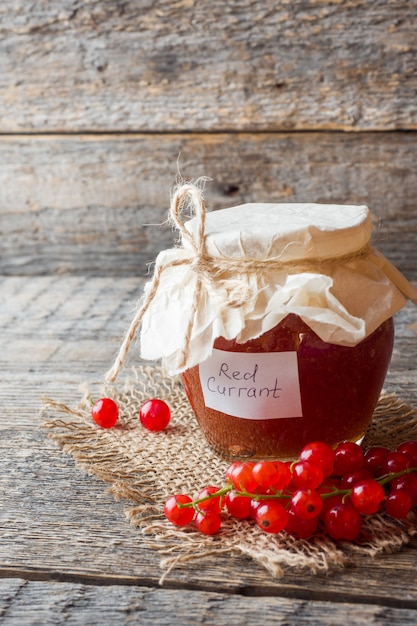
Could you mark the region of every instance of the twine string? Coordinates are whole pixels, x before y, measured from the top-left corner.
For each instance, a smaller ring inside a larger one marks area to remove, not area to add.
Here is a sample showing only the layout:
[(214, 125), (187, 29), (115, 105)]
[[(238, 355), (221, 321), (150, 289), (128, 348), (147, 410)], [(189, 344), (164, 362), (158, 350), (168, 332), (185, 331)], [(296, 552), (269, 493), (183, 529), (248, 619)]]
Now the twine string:
[[(352, 253), (324, 259), (319, 258), (284, 260), (280, 257), (257, 259), (249, 258), (237, 259), (222, 257), (213, 257), (207, 254), (205, 229), (206, 219), (206, 208), (200, 188), (191, 183), (185, 183), (175, 189), (171, 200), (169, 216), (171, 221), (180, 232), (182, 241), (187, 241), (192, 251), (189, 257), (170, 261), (157, 267), (147, 290), (123, 340), (113, 365), (106, 375), (106, 381), (114, 382), (119, 374), (133, 341), (146, 313), (157, 294), (161, 280), (161, 276), (166, 270), (186, 265), (191, 267), (196, 277), (193, 301), (182, 346), (178, 353), (177, 366), (180, 372), (186, 365), (195, 321), (204, 295), (222, 287), (226, 295), (225, 307), (240, 307), (252, 296), (260, 277), (266, 272), (284, 270), (292, 273), (313, 272), (326, 273), (332, 265), (343, 264), (368, 257), (371, 251), (369, 244)], [(197, 222), (196, 235), (187, 229), (181, 215), (185, 204), (189, 207), (191, 214), (195, 215)], [(249, 284), (248, 276), (255, 276), (254, 286)]]
[[(112, 367), (106, 374), (106, 380), (113, 383), (117, 378), (144, 317), (158, 291), (162, 274), (166, 269), (193, 264), (197, 273), (196, 296), (193, 300), (193, 304), (182, 349), (180, 355), (180, 367), (184, 364), (187, 357), (189, 344), (202, 289), (202, 280), (201, 276), (205, 268), (199, 268), (200, 261), (205, 255), (205, 218), (206, 212), (202, 194), (198, 187), (188, 182), (175, 189), (170, 206), (170, 219), (181, 233), (182, 241), (186, 240), (191, 244), (194, 253), (192, 257), (184, 259), (178, 259), (158, 266), (155, 271), (148, 290), (139, 307), (120, 346), (119, 352)], [(188, 198), (190, 202), (190, 206), (197, 218), (199, 224), (196, 238), (187, 230), (181, 216), (182, 207)]]

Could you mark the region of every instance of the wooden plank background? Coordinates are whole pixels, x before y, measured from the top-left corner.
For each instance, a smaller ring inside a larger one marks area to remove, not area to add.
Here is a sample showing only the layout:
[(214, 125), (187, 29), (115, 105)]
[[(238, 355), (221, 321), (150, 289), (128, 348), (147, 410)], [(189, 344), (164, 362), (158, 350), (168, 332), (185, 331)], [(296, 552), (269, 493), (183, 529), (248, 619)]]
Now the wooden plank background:
[(160, 224), (166, 217), (170, 191), (179, 171), (188, 180), (204, 175), (212, 179), (207, 188), (207, 204), (213, 209), (255, 200), (367, 203), (374, 213), (383, 251), (395, 253), (398, 231), (409, 232), (416, 219), (417, 37), (417, 1), (308, 0), (269, 2), (249, 0), (227, 3), (215, 0), (208, 5), (190, 0), (129, 1), (57, 0), (30, 4), (4, 0), (0, 8), (0, 228), (3, 241), (0, 268), (2, 274), (86, 273), (93, 275), (144, 275), (158, 250), (173, 243), (170, 229), (156, 232), (148, 224)]
[[(290, 571), (283, 580), (271, 580), (262, 568), (241, 557), (219, 557), (175, 571), (165, 588), (158, 589), (159, 558), (124, 520), (123, 507), (95, 480), (80, 473), (40, 431), (37, 416), (42, 394), (73, 404), (83, 380), (99, 381), (110, 365), (152, 262), (160, 249), (171, 246), (175, 235), (165, 223), (171, 189), (179, 173), (187, 180), (207, 176), (207, 207), (216, 209), (251, 201), (306, 201), (368, 204), (374, 216), (376, 244), (410, 279), (417, 280), (417, 0), (238, 0), (234, 2), (185, 0), (53, 0), (34, 2), (3, 0), (0, 4), (0, 429), (0, 527), (0, 619), (7, 625), (58, 623), (92, 624), (140, 618), (142, 623), (183, 624), (234, 624), (238, 614), (243, 624), (293, 623), (314, 625), (351, 624), (416, 624), (417, 604), (414, 539), (407, 550), (324, 576)], [(415, 364), (417, 341), (415, 309), (409, 305), (398, 315), (396, 344), (386, 387), (417, 407)]]
[(416, 128), (415, 92), (416, 14), (414, 1), (348, 0), (329, 2), (322, 0), (283, 0), (279, 1), (241, 0), (232, 3), (214, 0), (209, 4), (192, 0), (124, 0), (96, 1), (56, 0), (30, 4), (4, 0), (0, 9), (2, 62), (0, 88), (3, 94), (0, 118), (3, 132), (55, 131), (151, 131), (288, 130), (320, 129), (367, 130), (391, 130)]
[[(408, 232), (417, 219), (416, 133), (263, 133), (91, 135), (16, 136), (0, 139), (0, 195), (2, 202), (0, 227), (4, 240), (0, 269), (3, 274), (73, 273), (95, 275), (144, 275), (159, 248), (171, 246), (175, 238), (169, 228), (157, 228), (166, 220), (170, 191), (177, 174), (177, 159), (180, 154), (179, 170), (187, 178), (210, 176), (213, 180), (207, 184), (207, 200), (209, 208), (214, 209), (252, 201), (306, 201), (368, 204), (374, 215), (376, 239), (381, 250), (395, 258), (398, 233)], [(406, 266), (401, 268), (407, 273), (411, 268)]]

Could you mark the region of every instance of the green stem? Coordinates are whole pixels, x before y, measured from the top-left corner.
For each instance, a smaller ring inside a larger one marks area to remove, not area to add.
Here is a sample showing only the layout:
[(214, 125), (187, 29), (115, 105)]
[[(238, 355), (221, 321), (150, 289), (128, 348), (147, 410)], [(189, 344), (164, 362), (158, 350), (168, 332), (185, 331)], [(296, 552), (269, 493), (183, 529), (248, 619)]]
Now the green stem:
[(414, 468), (409, 468), (398, 472), (385, 475), (376, 480), (378, 480), (378, 481), (382, 486), (390, 482), (407, 474), (416, 473), (417, 471), (417, 467), (412, 467)]
[[(178, 509), (196, 507), (203, 502), (216, 498), (225, 496), (229, 492), (234, 491), (237, 496), (245, 497), (256, 500), (284, 499), (288, 500), (292, 498), (292, 493), (288, 491), (277, 491), (271, 494), (262, 494), (249, 492), (244, 489), (236, 490), (230, 482), (213, 493), (188, 503), (178, 503)], [(383, 486), (404, 475), (412, 473), (417, 473), (417, 467), (413, 467), (383, 476), (374, 480)], [(339, 495), (344, 496), (348, 496), (352, 493), (352, 489), (338, 489), (334, 487), (328, 491), (320, 494), (322, 499), (324, 500), (330, 497)]]
[(251, 493), (243, 489), (244, 490), (234, 490), (237, 496), (247, 497), (253, 499), (257, 501), (261, 500), (280, 499), (290, 499), (292, 495), (291, 493), (283, 491), (275, 491), (275, 493), (265, 494), (255, 493)]
[(188, 503), (177, 503), (178, 509), (196, 507), (201, 503), (218, 497), (222, 497), (228, 493), (233, 489), (232, 485), (229, 483), (217, 491), (207, 495), (207, 496), (201, 498)]

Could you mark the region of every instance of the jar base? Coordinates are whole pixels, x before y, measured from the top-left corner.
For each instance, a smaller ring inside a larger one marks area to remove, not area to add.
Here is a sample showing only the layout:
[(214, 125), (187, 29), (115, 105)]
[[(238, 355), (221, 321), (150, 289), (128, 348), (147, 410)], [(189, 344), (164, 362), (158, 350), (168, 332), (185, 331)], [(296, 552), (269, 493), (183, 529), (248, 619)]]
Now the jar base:
[[(222, 457), (227, 461), (233, 462), (236, 461), (248, 461), (269, 460), (294, 461), (298, 459), (298, 454), (287, 455), (279, 454), (259, 454), (257, 451), (242, 447), (238, 445), (230, 446), (227, 451), (223, 449), (221, 450), (217, 447), (208, 441), (209, 446), (214, 452)], [(364, 439), (365, 435), (364, 433), (360, 438), (351, 441), (357, 445), (361, 445)], [(339, 443), (344, 443), (341, 441), (331, 447), (336, 448)]]

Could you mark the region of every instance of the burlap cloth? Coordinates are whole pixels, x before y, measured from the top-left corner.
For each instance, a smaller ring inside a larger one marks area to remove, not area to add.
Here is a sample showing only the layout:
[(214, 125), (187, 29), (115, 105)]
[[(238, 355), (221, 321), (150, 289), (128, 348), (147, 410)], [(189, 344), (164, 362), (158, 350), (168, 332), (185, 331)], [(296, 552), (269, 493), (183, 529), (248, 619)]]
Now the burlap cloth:
[[(100, 429), (92, 422), (89, 391), (85, 390), (84, 396), (75, 409), (46, 398), (42, 411), (43, 424), (49, 435), (65, 453), (72, 455), (78, 467), (108, 483), (115, 498), (129, 501), (126, 515), (131, 524), (140, 528), (146, 539), (161, 555), (161, 583), (172, 569), (195, 559), (222, 553), (247, 555), (262, 565), (274, 577), (283, 575), (287, 567), (308, 568), (315, 573), (346, 565), (354, 555), (374, 556), (381, 553), (399, 551), (417, 531), (417, 517), (412, 513), (405, 522), (397, 522), (382, 514), (368, 516), (358, 542), (335, 542), (322, 532), (307, 540), (298, 540), (283, 532), (276, 536), (264, 533), (251, 522), (226, 519), (218, 535), (203, 536), (192, 527), (177, 528), (164, 519), (163, 506), (167, 497), (178, 492), (196, 495), (201, 488), (210, 484), (221, 486), (229, 463), (215, 454), (208, 446), (199, 429), (179, 380), (164, 376), (160, 367), (145, 367), (131, 372), (121, 386), (105, 384), (96, 398), (106, 395), (115, 399), (121, 409), (118, 425), (111, 429)], [(417, 438), (417, 412), (394, 395), (382, 393), (363, 447), (379, 444), (392, 448), (407, 439)], [(165, 431), (158, 433), (147, 432), (138, 422), (138, 410), (142, 403), (152, 397), (160, 397), (170, 404), (172, 411), (171, 423)]]

